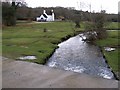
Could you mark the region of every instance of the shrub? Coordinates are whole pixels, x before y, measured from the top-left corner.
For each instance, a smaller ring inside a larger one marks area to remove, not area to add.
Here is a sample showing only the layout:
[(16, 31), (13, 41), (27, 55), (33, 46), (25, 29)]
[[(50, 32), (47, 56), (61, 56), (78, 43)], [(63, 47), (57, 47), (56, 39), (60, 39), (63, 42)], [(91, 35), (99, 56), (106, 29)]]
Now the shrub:
[(104, 13), (101, 13), (97, 14), (94, 18), (93, 20), (92, 18), (92, 22), (86, 22), (85, 25), (85, 31), (89, 32), (87, 34), (87, 38), (88, 36), (87, 40), (92, 41), (96, 40), (97, 39), (102, 39), (107, 37), (107, 33), (105, 29), (104, 28), (105, 18)]
[(75, 28), (80, 28), (80, 21), (78, 20), (76, 20), (75, 23), (75, 25), (76, 23)]

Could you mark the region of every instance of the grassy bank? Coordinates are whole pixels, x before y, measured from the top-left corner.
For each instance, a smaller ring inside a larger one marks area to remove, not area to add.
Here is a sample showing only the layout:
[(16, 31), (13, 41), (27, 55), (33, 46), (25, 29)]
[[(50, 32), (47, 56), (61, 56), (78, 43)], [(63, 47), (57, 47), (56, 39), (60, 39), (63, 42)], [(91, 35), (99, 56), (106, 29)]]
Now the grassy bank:
[[(14, 59), (16, 59), (21, 56), (26, 55), (34, 55), (38, 58), (35, 60), (28, 60), (30, 61), (38, 63), (43, 64), (45, 63), (45, 59), (51, 55), (51, 54), (57, 46), (57, 44), (61, 42), (63, 39), (69, 35), (73, 36), (74, 34), (74, 32), (72, 28), (74, 25), (73, 23), (67, 22), (60, 22), (42, 23), (23, 23), (21, 22), (16, 25), (17, 26), (11, 27), (3, 27), (2, 46), (3, 52), (2, 50), (3, 56)], [(47, 32), (44, 32), (45, 27), (47, 30)]]
[[(120, 52), (120, 47), (118, 46), (120, 46), (118, 42), (120, 39), (120, 37), (118, 35), (120, 32), (120, 31), (108, 31), (108, 38), (107, 38), (103, 40), (96, 41), (97, 45), (101, 47), (102, 47), (103, 52), (108, 62), (108, 63), (112, 69), (115, 73), (118, 73), (120, 68), (118, 68), (118, 64), (119, 66), (118, 62), (119, 58), (118, 57), (120, 56), (118, 56)], [(104, 50), (104, 47), (113, 47), (117, 49), (114, 51), (108, 52)]]

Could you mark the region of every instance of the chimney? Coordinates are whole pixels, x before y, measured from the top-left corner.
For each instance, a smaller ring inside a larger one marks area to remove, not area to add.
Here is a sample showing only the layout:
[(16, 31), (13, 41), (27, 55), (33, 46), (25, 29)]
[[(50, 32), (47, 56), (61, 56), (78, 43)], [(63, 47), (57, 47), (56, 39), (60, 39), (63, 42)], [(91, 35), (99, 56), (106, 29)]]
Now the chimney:
[(53, 10), (50, 11), (53, 13)]
[(43, 10), (43, 14), (46, 13), (46, 10)]
[(51, 10), (52, 14), (52, 21), (54, 21), (54, 16), (55, 18), (53, 10)]

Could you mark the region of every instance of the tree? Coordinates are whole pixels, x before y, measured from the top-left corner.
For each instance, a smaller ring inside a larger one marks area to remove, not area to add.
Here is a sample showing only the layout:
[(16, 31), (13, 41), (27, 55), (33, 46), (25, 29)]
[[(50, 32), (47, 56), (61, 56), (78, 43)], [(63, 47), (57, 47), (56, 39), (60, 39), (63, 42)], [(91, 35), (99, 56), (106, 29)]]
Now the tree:
[(32, 9), (30, 7), (27, 14), (28, 20), (30, 23), (32, 20)]
[(75, 28), (80, 28), (81, 15), (81, 12), (76, 10), (74, 10), (71, 14), (70, 16), (69, 14), (69, 19), (73, 22), (75, 23)]
[(102, 39), (107, 37), (107, 33), (105, 28), (104, 30), (105, 23), (106, 21), (105, 14), (105, 10), (102, 10), (101, 13), (100, 13), (96, 16), (94, 21), (96, 28), (95, 28), (97, 33), (97, 37), (98, 39)]
[(5, 25), (10, 26), (16, 25), (16, 11), (19, 6), (25, 5), (26, 4), (22, 1), (12, 0), (12, 3), (8, 2), (2, 2), (2, 12), (3, 10), (2, 14), (2, 18), (3, 20), (2, 21), (4, 22), (1, 22)]
[(86, 37), (87, 35), (87, 40), (89, 41), (93, 41), (97, 39), (102, 39), (107, 37), (107, 33), (105, 28), (104, 30), (105, 20), (106, 22), (105, 15), (105, 11), (101, 11), (101, 13), (98, 13), (93, 16), (95, 17), (91, 17), (91, 22), (87, 22), (85, 26), (85, 30), (87, 31), (86, 35), (87, 33)]

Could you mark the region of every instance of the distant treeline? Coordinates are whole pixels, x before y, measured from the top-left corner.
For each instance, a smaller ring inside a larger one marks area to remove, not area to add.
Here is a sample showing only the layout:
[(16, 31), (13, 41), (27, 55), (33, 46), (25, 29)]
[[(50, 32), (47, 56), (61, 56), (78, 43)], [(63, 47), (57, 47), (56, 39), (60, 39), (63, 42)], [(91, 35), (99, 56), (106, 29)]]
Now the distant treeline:
[[(67, 20), (73, 19), (73, 21), (76, 17), (76, 19), (80, 19), (82, 21), (90, 21), (92, 17), (93, 18), (95, 18), (93, 17), (99, 13), (95, 13), (93, 12), (92, 11), (91, 16), (90, 18), (90, 13), (88, 11), (84, 11), (76, 10), (73, 8), (56, 7), (51, 7), (47, 8), (43, 7), (32, 8), (25, 6), (23, 7), (19, 7), (17, 10), (17, 19), (20, 20), (36, 20), (36, 17), (40, 16), (43, 12), (43, 10), (46, 10), (47, 14), (51, 14), (51, 10), (54, 10), (55, 16), (56, 19)], [(105, 13), (105, 16), (107, 21), (118, 22), (118, 14), (109, 14)]]

